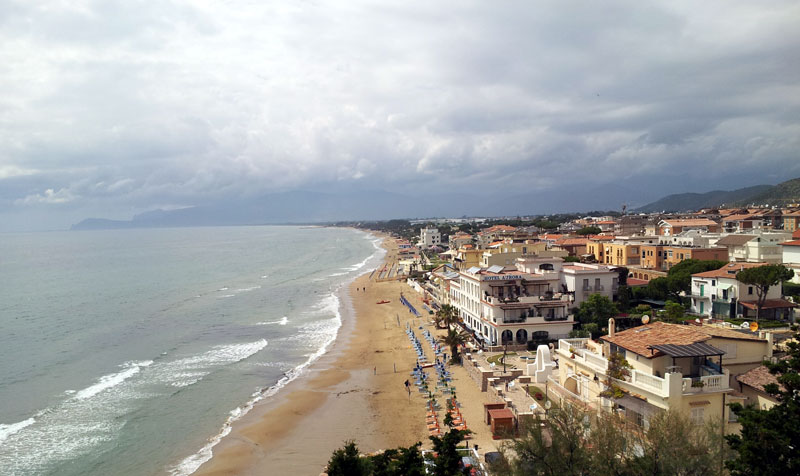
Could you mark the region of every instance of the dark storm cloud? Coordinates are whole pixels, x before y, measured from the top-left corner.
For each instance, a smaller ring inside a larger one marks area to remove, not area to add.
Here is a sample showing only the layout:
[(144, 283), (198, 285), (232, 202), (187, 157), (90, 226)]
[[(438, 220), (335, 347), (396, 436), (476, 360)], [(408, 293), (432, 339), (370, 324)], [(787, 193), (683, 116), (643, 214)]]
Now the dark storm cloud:
[[(375, 2), (115, 1), (4, 1), (0, 8), (0, 215), (57, 218), (62, 226), (90, 214), (120, 218), (155, 207), (179, 207), (291, 189), (358, 188), (416, 192), (463, 189), (520, 193), (571, 186), (573, 195), (624, 182), (634, 201), (679, 191), (769, 183), (800, 175), (800, 125), (798, 4), (794, 2), (501, 2)], [(587, 196), (593, 207), (603, 197)]]

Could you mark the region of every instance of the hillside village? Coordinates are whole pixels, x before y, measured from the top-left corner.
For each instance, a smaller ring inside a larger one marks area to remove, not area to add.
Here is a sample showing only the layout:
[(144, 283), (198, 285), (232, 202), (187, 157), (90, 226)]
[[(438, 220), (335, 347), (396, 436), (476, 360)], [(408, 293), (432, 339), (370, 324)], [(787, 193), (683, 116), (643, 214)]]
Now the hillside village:
[[(650, 418), (666, 409), (678, 409), (698, 424), (708, 421), (723, 421), (725, 433), (738, 433), (737, 415), (728, 407), (732, 402), (764, 409), (776, 404), (776, 398), (765, 391), (765, 386), (776, 381), (761, 362), (783, 356), (783, 342), (791, 337), (790, 325), (797, 321), (800, 284), (800, 206), (781, 208), (706, 209), (684, 214), (611, 214), (577, 217), (542, 217), (499, 219), (449, 219), (360, 225), (392, 233), (399, 249), (395, 262), (376, 271), (375, 280), (406, 280), (418, 292), (432, 318), (451, 308), (469, 341), (464, 349), (464, 365), (491, 401), (510, 410), (518, 420), (542, 410), (543, 401), (573, 401), (597, 410), (614, 410), (639, 427), (648, 428)], [(745, 271), (778, 264), (787, 269), (770, 285), (758, 286)], [(629, 369), (619, 375), (613, 355), (622, 355)], [(502, 362), (515, 362), (514, 370), (496, 367), (498, 353)], [(608, 397), (609, 381), (620, 391)], [(531, 398), (531, 384), (541, 399)]]

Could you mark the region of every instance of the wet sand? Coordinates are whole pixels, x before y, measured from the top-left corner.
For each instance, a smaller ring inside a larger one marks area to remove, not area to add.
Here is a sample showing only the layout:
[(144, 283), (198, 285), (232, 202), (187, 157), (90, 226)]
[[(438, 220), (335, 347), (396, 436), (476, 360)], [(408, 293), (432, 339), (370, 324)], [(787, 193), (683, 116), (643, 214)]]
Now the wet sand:
[[(395, 281), (378, 283), (369, 280), (369, 273), (354, 280), (349, 289), (350, 299), (344, 299), (343, 324), (338, 337), (328, 353), (310, 367), (306, 374), (289, 384), (275, 396), (259, 403), (244, 417), (233, 425), (232, 432), (214, 448), (212, 459), (201, 466), (195, 475), (319, 475), (335, 448), (339, 448), (348, 440), (355, 440), (362, 452), (413, 444), (418, 441), (429, 443), (424, 421), (425, 417), (423, 398), (417, 392), (407, 393), (404, 384), (417, 359), (405, 332), (405, 326), (413, 317), (399, 301), (401, 291), (415, 302), (420, 298), (404, 283)], [(387, 261), (393, 258), (393, 240), (387, 240)], [(390, 300), (388, 304), (376, 304), (381, 300)]]

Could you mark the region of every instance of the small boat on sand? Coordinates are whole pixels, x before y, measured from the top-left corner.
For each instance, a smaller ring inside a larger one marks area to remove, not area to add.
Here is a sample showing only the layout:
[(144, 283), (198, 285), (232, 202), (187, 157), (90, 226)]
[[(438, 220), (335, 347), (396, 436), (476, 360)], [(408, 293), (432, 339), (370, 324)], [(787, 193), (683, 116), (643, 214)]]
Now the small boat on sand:
[(384, 304), (389, 303), (392, 301), (384, 300), (380, 300), (382, 301), (378, 301), (377, 304)]

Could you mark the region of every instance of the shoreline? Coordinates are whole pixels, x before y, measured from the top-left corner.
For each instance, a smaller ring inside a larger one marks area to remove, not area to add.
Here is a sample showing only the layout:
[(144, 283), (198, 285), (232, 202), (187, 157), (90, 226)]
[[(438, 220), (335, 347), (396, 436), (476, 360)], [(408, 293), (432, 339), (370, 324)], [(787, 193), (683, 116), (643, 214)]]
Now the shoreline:
[[(367, 270), (338, 291), (342, 324), (327, 351), (305, 369), (303, 374), (291, 381), (269, 398), (257, 402), (247, 414), (231, 424), (231, 431), (213, 448), (212, 457), (192, 473), (197, 475), (270, 474), (319, 474), (335, 449), (340, 448), (346, 440), (355, 440), (364, 452), (410, 444), (428, 439), (423, 427), (424, 410), (406, 394), (403, 384), (415, 362), (413, 352), (402, 350), (409, 346), (404, 332), (407, 316), (400, 320), (402, 306), (397, 300), (400, 291), (409, 289), (405, 283), (397, 282), (376, 283), (368, 280), (371, 269)], [(392, 239), (384, 235), (372, 235), (383, 240), (381, 245), (386, 251), (383, 260), (390, 260), (395, 249)], [(378, 299), (392, 300), (391, 304), (375, 305)]]

